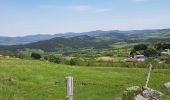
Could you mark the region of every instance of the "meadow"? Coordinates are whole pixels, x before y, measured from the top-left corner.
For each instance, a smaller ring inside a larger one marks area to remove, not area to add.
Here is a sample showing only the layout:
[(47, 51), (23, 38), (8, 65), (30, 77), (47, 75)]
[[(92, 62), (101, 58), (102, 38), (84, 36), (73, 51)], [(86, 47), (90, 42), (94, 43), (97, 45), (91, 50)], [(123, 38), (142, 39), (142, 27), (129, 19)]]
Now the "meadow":
[[(46, 61), (32, 60), (10, 59), (0, 59), (0, 100), (65, 100), (66, 96), (65, 95), (65, 76), (74, 76), (74, 100), (113, 100), (117, 97), (121, 97), (124, 91), (127, 87), (134, 86), (144, 86), (146, 75), (148, 69), (144, 68), (135, 68), (101, 67), (93, 67), (73, 66), (51, 63)], [(166, 95), (164, 100), (170, 100), (170, 91), (164, 88), (163, 85), (166, 82), (170, 81), (170, 69), (154, 69), (151, 74), (151, 78), (149, 83), (149, 87), (158, 90), (162, 92)], [(4, 80), (10, 76), (11, 80)]]

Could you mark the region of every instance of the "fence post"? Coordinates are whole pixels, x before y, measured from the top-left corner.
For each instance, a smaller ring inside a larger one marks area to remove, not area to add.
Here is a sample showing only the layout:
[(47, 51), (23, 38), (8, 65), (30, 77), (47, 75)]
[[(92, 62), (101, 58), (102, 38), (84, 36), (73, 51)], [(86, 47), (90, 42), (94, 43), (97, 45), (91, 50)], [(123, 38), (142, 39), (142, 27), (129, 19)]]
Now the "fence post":
[(67, 77), (66, 78), (66, 100), (73, 100), (73, 77), (69, 76)]
[(145, 84), (145, 88), (149, 87), (148, 86), (149, 81), (152, 69), (153, 65), (152, 67), (152, 64), (150, 64), (149, 69), (147, 76), (146, 83)]

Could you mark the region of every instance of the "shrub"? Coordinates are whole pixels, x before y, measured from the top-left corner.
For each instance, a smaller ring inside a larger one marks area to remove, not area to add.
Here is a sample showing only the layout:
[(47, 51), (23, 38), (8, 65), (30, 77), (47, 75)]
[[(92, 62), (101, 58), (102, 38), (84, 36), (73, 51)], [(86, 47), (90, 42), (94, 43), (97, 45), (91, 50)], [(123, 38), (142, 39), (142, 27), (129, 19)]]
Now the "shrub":
[(58, 64), (62, 63), (63, 60), (61, 56), (54, 54), (52, 54), (48, 56), (48, 60), (51, 62), (57, 63)]
[(31, 52), (27, 50), (20, 50), (19, 52), (18, 50), (17, 57), (24, 59), (22, 58), (31, 58)]
[[(32, 57), (32, 54), (33, 54), (33, 56), (34, 56), (34, 54), (35, 54), (35, 56), (37, 56), (38, 57), (38, 53), (39, 55), (43, 55), (44, 54), (44, 51), (40, 49), (29, 49), (29, 48), (26, 48), (26, 49), (20, 50), (17, 52), (17, 57), (19, 57), (19, 58), (26, 58), (26, 59), (31, 58), (31, 57), (34, 58), (34, 57)], [(33, 53), (35, 53), (33, 54)]]
[(49, 60), (49, 56), (48, 55), (44, 55), (43, 58), (43, 59), (48, 61)]
[(70, 65), (85, 65), (85, 63), (83, 59), (77, 58), (72, 58), (70, 61)]
[(95, 60), (91, 59), (90, 58), (87, 62), (87, 66), (95, 66), (95, 63), (97, 63)]
[(32, 53), (31, 56), (33, 59), (38, 59), (38, 61), (41, 57), (41, 55), (37, 53)]

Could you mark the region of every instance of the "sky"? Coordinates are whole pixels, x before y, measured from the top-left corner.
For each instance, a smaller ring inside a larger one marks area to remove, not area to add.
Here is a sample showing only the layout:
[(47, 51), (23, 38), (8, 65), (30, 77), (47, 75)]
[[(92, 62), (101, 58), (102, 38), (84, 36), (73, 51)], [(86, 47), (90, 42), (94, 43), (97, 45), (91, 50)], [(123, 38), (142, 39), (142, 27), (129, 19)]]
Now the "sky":
[(70, 32), (82, 32), (98, 30), (134, 30), (149, 29), (153, 29), (170, 28), (170, 0), (0, 0), (0, 36), (21, 36), (39, 34), (52, 34)]

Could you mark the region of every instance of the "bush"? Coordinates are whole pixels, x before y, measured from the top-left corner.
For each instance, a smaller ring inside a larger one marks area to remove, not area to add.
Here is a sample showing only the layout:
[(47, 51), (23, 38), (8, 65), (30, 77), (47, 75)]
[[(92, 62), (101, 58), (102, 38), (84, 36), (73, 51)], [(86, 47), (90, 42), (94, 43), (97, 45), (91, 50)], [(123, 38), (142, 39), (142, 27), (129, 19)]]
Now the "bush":
[(87, 62), (87, 66), (95, 66), (95, 63), (97, 63), (95, 60), (91, 59), (90, 58)]
[(49, 57), (45, 59), (47, 59), (51, 62), (53, 62), (58, 64), (62, 63), (63, 60), (61, 56), (54, 54), (52, 54), (48, 56)]
[(43, 59), (48, 61), (49, 60), (49, 56), (48, 55), (44, 55), (43, 58)]
[(27, 58), (31, 58), (31, 52), (27, 50), (20, 50), (19, 52), (18, 50), (17, 57), (24, 59), (25, 58), (29, 59)]
[[(32, 54), (33, 54), (33, 56), (35, 55), (36, 56), (38, 57), (38, 53), (39, 55), (43, 55), (44, 54), (44, 51), (40, 49), (29, 49), (29, 48), (26, 48), (26, 49), (20, 50), (17, 52), (17, 57), (22, 58), (23, 59), (24, 58), (28, 59), (28, 58), (31, 58), (31, 57), (34, 58), (34, 57), (32, 57)], [(37, 59), (37, 58), (35, 57)], [(34, 53), (34, 54), (33, 53)]]
[(37, 59), (40, 60), (41, 56), (40, 54), (36, 53), (32, 53), (31, 56), (33, 59)]
[(86, 65), (83, 59), (77, 58), (72, 58), (70, 61), (70, 65), (83, 65), (81, 66)]

